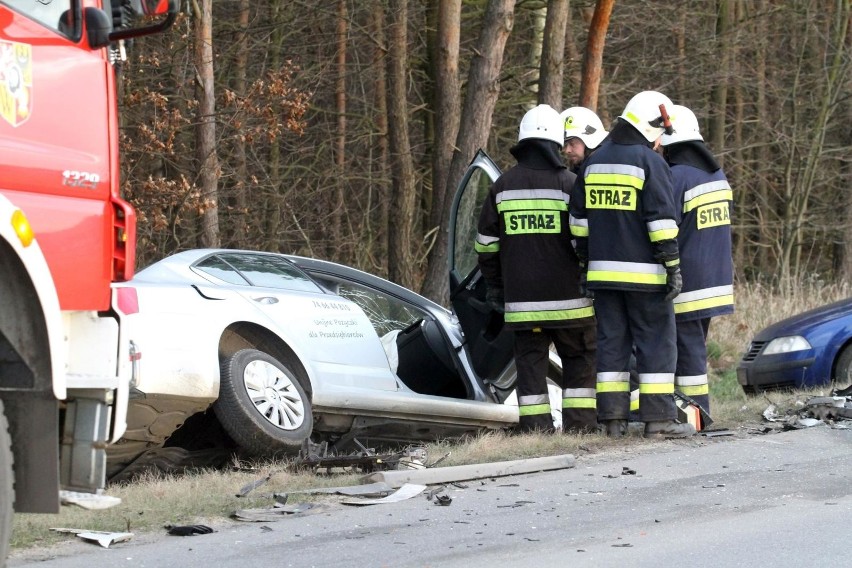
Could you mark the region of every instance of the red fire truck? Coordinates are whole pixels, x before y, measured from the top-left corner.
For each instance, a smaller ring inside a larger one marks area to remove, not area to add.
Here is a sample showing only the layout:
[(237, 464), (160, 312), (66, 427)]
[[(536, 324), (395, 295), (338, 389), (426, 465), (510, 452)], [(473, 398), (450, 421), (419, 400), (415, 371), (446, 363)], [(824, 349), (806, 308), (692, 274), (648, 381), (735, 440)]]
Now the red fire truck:
[(135, 211), (119, 195), (116, 68), (123, 60), (128, 39), (165, 30), (174, 22), (178, 8), (176, 0), (0, 0), (0, 565), (6, 557), (13, 512), (57, 512), (62, 499), (103, 498), (107, 445), (118, 440), (125, 430), (128, 393), (134, 379), (135, 353), (133, 344), (121, 336), (115, 311), (134, 312), (133, 301), (112, 295), (110, 283), (131, 279), (135, 267)]

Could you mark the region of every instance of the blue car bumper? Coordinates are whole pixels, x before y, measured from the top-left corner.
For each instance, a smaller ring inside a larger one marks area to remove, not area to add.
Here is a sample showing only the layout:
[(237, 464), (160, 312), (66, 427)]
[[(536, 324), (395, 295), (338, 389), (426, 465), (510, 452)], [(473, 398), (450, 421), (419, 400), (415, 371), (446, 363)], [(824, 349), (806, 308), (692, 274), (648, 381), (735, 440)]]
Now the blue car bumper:
[[(805, 384), (809, 368), (814, 364), (816, 358), (805, 352), (797, 354), (784, 354), (764, 356), (759, 355), (752, 360), (748, 361), (744, 359), (737, 368), (737, 378), (744, 391), (750, 393), (779, 388), (802, 388)], [(790, 359), (791, 355), (799, 358)]]

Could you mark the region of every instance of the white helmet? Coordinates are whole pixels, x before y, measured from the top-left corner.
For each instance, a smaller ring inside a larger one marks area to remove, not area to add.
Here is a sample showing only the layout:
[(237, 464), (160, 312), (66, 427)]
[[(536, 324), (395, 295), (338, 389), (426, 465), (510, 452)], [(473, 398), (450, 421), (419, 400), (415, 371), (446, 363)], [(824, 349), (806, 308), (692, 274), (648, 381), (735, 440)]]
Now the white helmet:
[(555, 141), (561, 148), (564, 142), (562, 121), (558, 112), (550, 106), (546, 104), (540, 104), (527, 112), (522, 119), (520, 124), (518, 141), (529, 139), (541, 139)]
[(698, 121), (695, 115), (689, 108), (679, 105), (673, 105), (669, 112), (671, 122), (673, 130), (673, 134), (663, 134), (661, 142), (662, 146), (688, 141), (703, 141), (702, 135), (700, 134)]
[(644, 91), (637, 94), (629, 101), (620, 117), (632, 125), (650, 142), (657, 140), (666, 130), (663, 124), (663, 118), (661, 114), (660, 105), (664, 105), (667, 113), (673, 106), (672, 101), (665, 95), (656, 91)]
[(580, 138), (588, 149), (595, 149), (604, 139), (608, 135), (608, 131), (605, 130), (599, 117), (591, 110), (585, 107), (572, 107), (564, 111), (560, 115), (564, 125), (564, 136), (565, 140), (573, 137)]

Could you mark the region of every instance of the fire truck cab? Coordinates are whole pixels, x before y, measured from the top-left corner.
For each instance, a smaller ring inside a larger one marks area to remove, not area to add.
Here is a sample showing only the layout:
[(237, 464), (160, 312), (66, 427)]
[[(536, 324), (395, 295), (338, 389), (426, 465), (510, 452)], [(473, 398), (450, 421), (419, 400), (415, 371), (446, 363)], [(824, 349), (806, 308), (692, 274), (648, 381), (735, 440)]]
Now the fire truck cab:
[(178, 8), (176, 0), (0, 0), (0, 565), (5, 558), (11, 531), (12, 512), (58, 512), (62, 491), (99, 495), (105, 485), (106, 447), (124, 433), (128, 396), (137, 355), (131, 342), (120, 336), (117, 310), (133, 311), (136, 307), (114, 297), (110, 284), (132, 278), (135, 260), (135, 210), (119, 196), (118, 131), (116, 69), (124, 58), (127, 39), (165, 30), (174, 22)]

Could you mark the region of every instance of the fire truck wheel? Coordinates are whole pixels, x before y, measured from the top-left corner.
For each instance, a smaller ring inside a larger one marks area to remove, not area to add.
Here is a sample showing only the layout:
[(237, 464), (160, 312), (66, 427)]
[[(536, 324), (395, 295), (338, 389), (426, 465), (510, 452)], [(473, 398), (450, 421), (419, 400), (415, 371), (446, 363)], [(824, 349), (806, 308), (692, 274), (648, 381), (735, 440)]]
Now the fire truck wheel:
[(244, 349), (224, 358), (221, 364), (221, 378), (219, 398), (214, 405), (214, 411), (224, 429), (245, 452), (254, 455), (273, 455), (283, 453), (296, 453), (312, 431), (313, 419), (310, 401), (302, 385), (304, 374), (295, 372), (296, 366), (284, 364), (266, 353), (255, 349)]
[(14, 498), (13, 483), (14, 478), (13, 465), (13, 458), (7, 420), (5, 414), (2, 400), (0, 400), (0, 565), (4, 564), (8, 551), (9, 540), (11, 533)]

